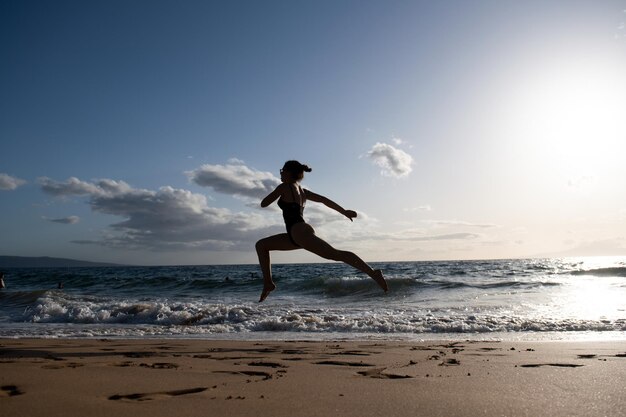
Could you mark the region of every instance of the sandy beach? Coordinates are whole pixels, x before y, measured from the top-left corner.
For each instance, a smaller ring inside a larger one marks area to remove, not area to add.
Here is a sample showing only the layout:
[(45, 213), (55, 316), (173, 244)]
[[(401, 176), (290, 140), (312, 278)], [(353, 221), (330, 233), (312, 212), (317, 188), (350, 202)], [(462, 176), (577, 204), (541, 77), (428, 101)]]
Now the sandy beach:
[(1, 339), (0, 344), (0, 406), (3, 416), (166, 416), (316, 416), (327, 415), (356, 416), (539, 416), (622, 416), (626, 408), (626, 342), (391, 342), (365, 341), (211, 341), (170, 339), (130, 340)]

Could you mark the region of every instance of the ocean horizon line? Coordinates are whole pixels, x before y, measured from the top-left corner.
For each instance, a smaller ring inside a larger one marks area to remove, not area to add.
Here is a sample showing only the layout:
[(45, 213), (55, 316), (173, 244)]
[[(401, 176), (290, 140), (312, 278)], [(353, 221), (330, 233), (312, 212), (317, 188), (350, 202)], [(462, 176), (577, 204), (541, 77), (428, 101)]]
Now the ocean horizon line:
[[(258, 264), (254, 262), (228, 263), (201, 263), (193, 264), (183, 263), (179, 264), (175, 263), (151, 264), (134, 263), (132, 264), (59, 257), (45, 256), (26, 256), (0, 255), (0, 268), (6, 269), (11, 268), (52, 268), (56, 267), (69, 268), (94, 267), (110, 268), (123, 267), (192, 267), (215, 266), (253, 266)], [(535, 256), (480, 258), (459, 258), (451, 259), (441, 258), (410, 260), (368, 260), (371, 264), (399, 263), (457, 262), (481, 262), (508, 261), (556, 259), (568, 260), (575, 259), (593, 259), (626, 258), (626, 254), (622, 255), (590, 255), (568, 256)], [(335, 264), (339, 262), (320, 259), (319, 261), (301, 262), (277, 262), (273, 265), (300, 265)]]

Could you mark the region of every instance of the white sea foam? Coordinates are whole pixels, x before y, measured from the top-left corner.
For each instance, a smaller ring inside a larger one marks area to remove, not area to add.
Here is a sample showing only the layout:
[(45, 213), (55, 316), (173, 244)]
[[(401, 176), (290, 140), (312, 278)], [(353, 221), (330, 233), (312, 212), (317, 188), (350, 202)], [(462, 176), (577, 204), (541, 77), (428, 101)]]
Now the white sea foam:
[(327, 307), (319, 309), (303, 308), (296, 305), (268, 308), (264, 305), (247, 304), (231, 305), (205, 303), (200, 301), (190, 302), (173, 302), (165, 300), (149, 302), (111, 301), (97, 302), (46, 296), (41, 298), (35, 308), (25, 313), (25, 321), (37, 323), (118, 325), (122, 324), (150, 326), (152, 332), (164, 334), (179, 334), (185, 332), (197, 334), (252, 332), (298, 332), (373, 333), (378, 334), (409, 333), (413, 334), (436, 333), (463, 333), (588, 331), (626, 331), (626, 319), (600, 320), (530, 318), (525, 316), (488, 312), (468, 314), (460, 309), (429, 310), (401, 308), (377, 312), (341, 307)]

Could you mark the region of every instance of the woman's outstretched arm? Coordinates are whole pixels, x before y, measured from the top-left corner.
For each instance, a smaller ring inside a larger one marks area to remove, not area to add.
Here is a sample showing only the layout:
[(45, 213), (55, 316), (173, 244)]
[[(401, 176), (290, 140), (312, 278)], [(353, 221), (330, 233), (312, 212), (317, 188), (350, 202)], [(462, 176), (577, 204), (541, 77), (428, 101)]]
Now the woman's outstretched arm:
[(352, 210), (347, 210), (343, 208), (338, 204), (326, 197), (321, 195), (317, 194), (305, 189), (304, 191), (307, 199), (313, 201), (321, 203), (345, 216), (351, 220), (357, 217), (357, 213)]

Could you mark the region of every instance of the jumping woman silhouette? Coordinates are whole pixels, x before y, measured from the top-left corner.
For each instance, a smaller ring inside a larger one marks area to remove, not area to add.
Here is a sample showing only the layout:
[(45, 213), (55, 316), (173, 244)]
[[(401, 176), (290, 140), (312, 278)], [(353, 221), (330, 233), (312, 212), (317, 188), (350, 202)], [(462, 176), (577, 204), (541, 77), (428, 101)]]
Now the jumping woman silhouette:
[(287, 232), (275, 235), (260, 240), (255, 244), (264, 280), (264, 286), (259, 302), (263, 302), (276, 287), (272, 277), (269, 251), (275, 250), (284, 251), (300, 249), (305, 249), (326, 259), (344, 262), (365, 273), (369, 276), (387, 293), (388, 287), (381, 271), (373, 269), (354, 253), (336, 249), (315, 234), (314, 230), (303, 218), (304, 205), (307, 200), (321, 203), (333, 209), (342, 214), (352, 221), (358, 214), (354, 211), (344, 209), (336, 203), (325, 197), (302, 188), (299, 183), (304, 178), (304, 172), (312, 172), (311, 168), (295, 160), (291, 160), (286, 162), (280, 171), (282, 183), (261, 201), (261, 207), (266, 207), (278, 199), (278, 205), (282, 210)]

